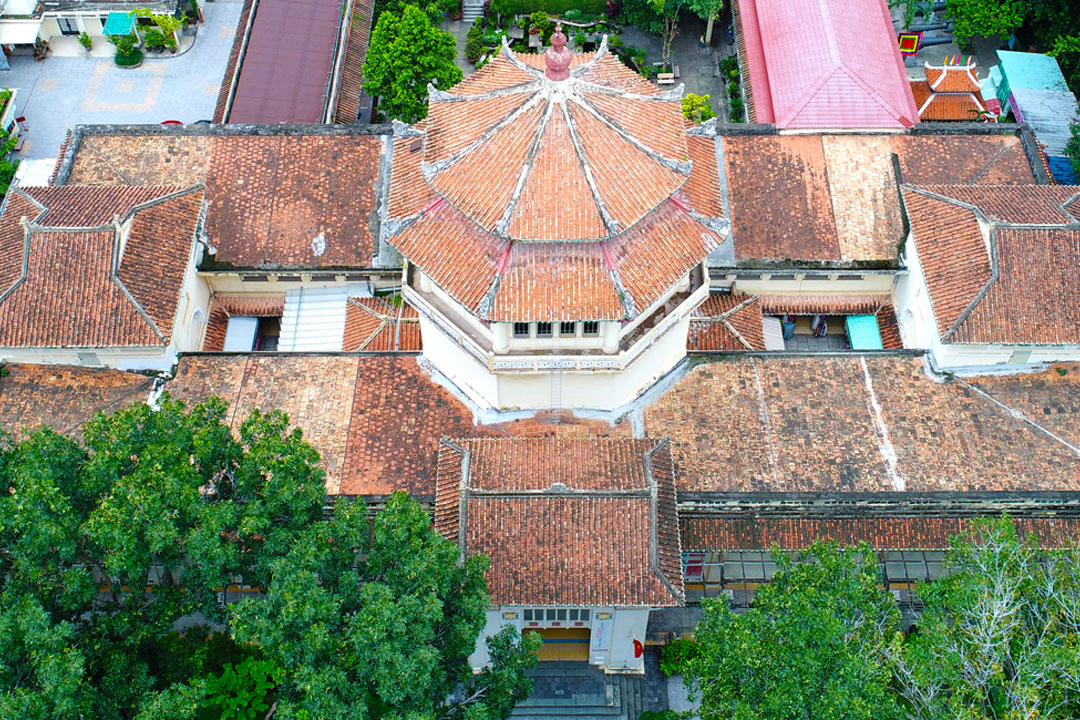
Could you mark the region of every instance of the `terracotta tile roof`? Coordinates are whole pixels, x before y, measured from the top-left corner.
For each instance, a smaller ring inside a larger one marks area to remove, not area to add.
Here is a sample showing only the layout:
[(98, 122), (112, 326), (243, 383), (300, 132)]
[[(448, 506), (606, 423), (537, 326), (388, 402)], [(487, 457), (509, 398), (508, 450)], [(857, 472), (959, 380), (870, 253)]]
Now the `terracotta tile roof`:
[(1055, 225), (1074, 223), (1080, 219), (1080, 207), (1073, 206), (1071, 210), (1066, 208), (1070, 201), (1080, 197), (1080, 188), (1073, 186), (1049, 185), (999, 186), (919, 185), (918, 189), (976, 207), (988, 218), (1010, 224)]
[(370, 36), (374, 5), (373, 0), (353, 0), (352, 15), (349, 22), (348, 37), (338, 83), (337, 105), (334, 111), (334, 123), (351, 124), (356, 122), (359, 114), (359, 101), (363, 85), (363, 66), (365, 62)]
[(502, 90), (527, 83), (535, 82), (536, 77), (527, 71), (504, 61), (501, 55), (494, 58), (481, 68), (447, 91), (451, 94), (459, 96), (481, 95), (496, 90)]
[(903, 349), (903, 343), (893, 305), (889, 304), (881, 307), (876, 315), (879, 331), (881, 337), (883, 349), (888, 350), (896, 350)]
[(940, 333), (944, 336), (960, 320), (978, 294), (992, 279), (991, 260), (983, 233), (974, 214), (963, 207), (905, 189), (904, 197), (914, 239)]
[[(884, 0), (878, 0), (840, 8), (826, 0), (791, 0), (781, 3), (759, 0), (740, 0), (740, 38), (745, 37), (745, 54), (755, 92), (755, 121), (777, 124), (781, 128), (901, 128), (919, 121), (896, 42), (889, 11)], [(761, 98), (767, 91), (772, 103), (763, 106)], [(850, 27), (859, 27), (859, 32), (850, 32)]]
[(699, 223), (670, 199), (630, 230), (606, 242), (622, 284), (633, 300), (634, 306), (639, 312), (648, 307), (722, 242), (722, 238)]
[[(444, 440), (440, 446), (435, 527), (468, 554), (485, 554), (492, 560), (486, 575), (493, 604), (560, 605), (672, 606), (682, 603), (682, 585), (678, 522), (670, 454), (666, 443), (646, 440), (566, 439)], [(469, 454), (468, 472), (462, 472), (463, 454)]]
[(114, 411), (135, 402), (146, 401), (154, 379), (139, 374), (112, 370), (48, 365), (9, 364), (5, 365), (9, 375), (0, 379), (0, 429), (14, 433), (44, 425), (52, 428), (58, 433), (81, 435), (81, 426), (99, 411)]
[[(593, 84), (643, 95), (660, 95), (663, 91), (656, 85), (645, 79), (639, 74), (631, 70), (624, 64), (609, 54), (590, 67), (580, 76), (582, 81)], [(585, 63), (595, 58), (596, 53), (581, 53), (574, 56), (573, 68)], [(542, 67), (542, 59), (535, 66)], [(525, 56), (530, 57), (540, 58), (540, 56)]]
[(706, 351), (732, 351), (765, 350), (762, 320), (762, 309), (759, 298), (738, 293), (729, 293), (711, 296), (697, 308), (690, 324), (687, 346), (687, 350)]
[[(898, 182), (934, 184), (1034, 184), (1034, 178), (1018, 137), (1007, 135), (918, 134), (890, 135), (743, 135), (722, 137), (736, 261), (768, 261), (893, 262), (905, 234)], [(897, 178), (892, 158), (894, 153), (898, 156), (902, 175)]]
[(51, 186), (47, 187), (25, 187), (22, 192), (47, 209), (35, 222), (51, 227), (90, 227), (110, 224), (118, 216), (124, 216), (136, 205), (150, 201), (181, 189), (177, 187), (147, 187), (113, 186), (91, 187)]
[(112, 134), (84, 133), (65, 184), (112, 185), (206, 185), (207, 211), (205, 229), (217, 253), (207, 264), (212, 267), (255, 268), (370, 267), (373, 253), (373, 218), (377, 213), (376, 184), (383, 141), (378, 135), (316, 132), (298, 136), (293, 129), (269, 128), (258, 133), (168, 134)]
[(916, 134), (890, 135), (890, 145), (899, 158), (903, 183), (911, 184), (961, 184), (966, 185), (1035, 184), (1035, 179), (1019, 137), (1014, 135), (942, 134), (938, 135)]
[(1042, 373), (1028, 373), (1005, 376), (989, 376), (973, 378), (969, 382), (1000, 401), (1032, 418), (1038, 418), (1038, 423), (1075, 446), (1080, 446), (1080, 424), (1075, 420), (1080, 414), (1080, 364), (1073, 363), (1058, 366)]
[[(942, 338), (948, 342), (1046, 344), (1070, 344), (1080, 341), (1079, 282), (1073, 270), (1080, 257), (1080, 233), (1073, 218), (1061, 206), (1075, 195), (1075, 188), (1061, 186), (952, 188), (921, 187), (904, 190), (914, 238)], [(972, 204), (993, 224), (985, 235)]]
[[(820, 539), (833, 540), (845, 546), (866, 542), (871, 548), (881, 550), (903, 549), (942, 550), (949, 547), (949, 537), (967, 530), (971, 517), (943, 516), (914, 516), (821, 518), (765, 517), (737, 516), (705, 516), (683, 517), (680, 521), (684, 551), (701, 551), (767, 549), (776, 546), (783, 550), (805, 549)], [(1013, 521), (1021, 534), (1035, 533), (1044, 547), (1063, 547), (1080, 533), (1080, 518), (1020, 517), (1012, 516)]]
[[(773, 112), (764, 55), (755, 2), (748, 2), (744, 5), (737, 0), (732, 3), (733, 18), (737, 43), (737, 50), (749, 123), (772, 122)], [(761, 119), (758, 118), (757, 106), (760, 101), (762, 106)]]
[(421, 174), (421, 167), (424, 157), (423, 149), (424, 138), (406, 136), (393, 139), (393, 157), (387, 207), (388, 216), (392, 218), (409, 218), (416, 215), (437, 197), (434, 191), (426, 184)]
[(981, 112), (988, 110), (978, 94), (970, 92), (954, 93), (934, 92), (926, 81), (911, 80), (911, 87), (920, 118), (924, 121), (958, 121), (973, 122), (982, 120)]
[(381, 138), (368, 135), (250, 136), (238, 135), (214, 138), (206, 183), (208, 202), (206, 233), (218, 251), (213, 260), (220, 265), (238, 267), (370, 267), (373, 244), (370, 219), (376, 208), (375, 183), (378, 173)]
[(680, 191), (692, 208), (706, 217), (717, 218), (726, 217), (720, 185), (718, 166), (716, 158), (716, 145), (720, 140), (710, 137), (687, 135), (686, 139), (689, 155), (693, 165), (689, 178)]
[(625, 316), (625, 309), (619, 298), (619, 292), (606, 266), (602, 250), (597, 243), (551, 244), (514, 243), (507, 268), (500, 278), (488, 317), (495, 321), (552, 321), (578, 319), (616, 319)]
[[(671, 437), (679, 492), (799, 492), (1074, 491), (1080, 488), (1080, 454), (1010, 412), (1013, 395), (1023, 398), (1032, 381), (1002, 378), (991, 392), (1008, 407), (999, 406), (963, 382), (941, 383), (926, 377), (921, 358), (848, 356), (827, 358), (739, 358), (698, 365), (645, 411), (645, 427), (649, 437)], [(1063, 413), (1055, 422), (1076, 428), (1071, 394), (1059, 404), (1035, 405)], [(1042, 416), (1032, 411), (1030, 421), (1042, 423)]]
[[(491, 71), (491, 79), (501, 78), (506, 85), (485, 84), (486, 94), (439, 93), (432, 96), (427, 121), (424, 167), (428, 184), (481, 226), (498, 234), (532, 240), (576, 240), (604, 238), (635, 223), (685, 182), (688, 172), (686, 142), (678, 97), (658, 96), (650, 84), (646, 95), (637, 84), (620, 88), (625, 67), (608, 52), (572, 56), (577, 73), (585, 73), (555, 86), (533, 67), (543, 67), (543, 56), (515, 55), (504, 51), (488, 65), (513, 67), (516, 72)], [(545, 209), (548, 217), (529, 220), (533, 210)], [(561, 156), (555, 161), (546, 161), (547, 154)], [(598, 68), (608, 68), (602, 74), (589, 75)]]
[(980, 93), (980, 86), (976, 74), (975, 63), (964, 65), (954, 65), (932, 66), (925, 62), (924, 69), (927, 84), (936, 92), (941, 93)]
[(420, 327), (416, 310), (403, 301), (395, 308), (381, 298), (357, 297), (347, 301), (343, 351), (381, 352), (394, 351), (419, 351), (421, 347)]
[(507, 251), (509, 242), (483, 230), (450, 204), (439, 198), (423, 213), (423, 217), (392, 238), (391, 242), (397, 249), (438, 285), (467, 307), (476, 309), (492, 283), (500, 257)]
[(474, 426), (472, 413), (448, 391), (431, 380), (411, 357), (357, 358), (356, 382), (349, 423), (349, 440), (344, 463), (344, 474), (337, 492), (353, 495), (385, 495), (397, 490), (404, 490), (415, 496), (433, 497), (435, 493), (436, 465), (439, 438), (445, 434), (460, 435), (488, 435), (486, 428)]
[(953, 342), (983, 343), (1080, 344), (1080, 277), (1075, 270), (1080, 264), (1080, 231), (1075, 226), (1069, 229), (999, 228), (994, 233), (998, 276), (949, 339)]
[(844, 315), (853, 314), (873, 314), (889, 303), (889, 296), (871, 296), (804, 294), (802, 295), (769, 295), (761, 296), (760, 301), (763, 314), (785, 314), (789, 313), (799, 315), (828, 314)]
[(22, 275), (22, 267), (26, 238), (26, 233), (20, 222), (22, 217), (32, 221), (42, 213), (42, 208), (21, 192), (9, 192), (3, 200), (2, 209), (0, 216), (0, 295), (10, 288)]
[(508, 225), (507, 232), (511, 237), (536, 240), (554, 237), (602, 237), (607, 234), (603, 219), (596, 204), (591, 202), (567, 204), (564, 196), (583, 196), (590, 192), (583, 165), (577, 157), (568, 133), (566, 116), (559, 112), (553, 112), (541, 139), (533, 163), (533, 170), (529, 173)]
[[(102, 192), (102, 188), (65, 186), (54, 188), (28, 190), (55, 204), (55, 212), (44, 208), (23, 233), (22, 248), (15, 243), (26, 206), (16, 201), (7, 203), (1, 216), (0, 277), (15, 279), (0, 290), (0, 347), (93, 347), (158, 346), (168, 344), (186, 270), (192, 254), (203, 193), (197, 188), (165, 195), (160, 188), (151, 193)], [(97, 226), (58, 228), (45, 221), (51, 216), (61, 221), (108, 220)], [(123, 241), (111, 219), (131, 220), (131, 227)], [(158, 196), (146, 204), (134, 205), (133, 195), (141, 200), (151, 195)], [(91, 213), (92, 200), (103, 203)]]
[(188, 186), (199, 183), (205, 183), (211, 158), (211, 148), (218, 139), (207, 135), (181, 135), (159, 134), (145, 135), (84, 133), (64, 184), (91, 185)]

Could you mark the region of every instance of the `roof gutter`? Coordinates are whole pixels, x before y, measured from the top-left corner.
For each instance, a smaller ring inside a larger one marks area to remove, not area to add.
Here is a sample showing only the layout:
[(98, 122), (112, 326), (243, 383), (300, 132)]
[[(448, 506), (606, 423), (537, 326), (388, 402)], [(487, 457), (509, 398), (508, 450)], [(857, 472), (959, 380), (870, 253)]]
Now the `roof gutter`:
[(353, 10), (353, 0), (345, 0), (342, 16), (339, 22), (338, 33), (339, 40), (335, 52), (330, 79), (324, 100), (323, 123), (333, 123), (336, 108), (341, 72), (346, 54), (347, 44), (350, 36)]
[(252, 0), (251, 9), (248, 15), (247, 23), (244, 33), (244, 39), (239, 53), (230, 84), (230, 88), (227, 101), (223, 112), (222, 123), (227, 123), (236, 92), (237, 84), (250, 38), (250, 34), (256, 14), (259, 0)]

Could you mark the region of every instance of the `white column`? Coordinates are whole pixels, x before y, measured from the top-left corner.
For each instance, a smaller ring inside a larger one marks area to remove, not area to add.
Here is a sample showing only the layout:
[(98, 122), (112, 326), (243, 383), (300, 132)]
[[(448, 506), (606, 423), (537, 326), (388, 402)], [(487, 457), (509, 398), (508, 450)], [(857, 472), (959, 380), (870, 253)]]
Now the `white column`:
[(494, 335), (494, 350), (499, 353), (506, 352), (509, 348), (509, 323), (494, 323), (492, 327)]
[(615, 353), (618, 349), (618, 339), (620, 326), (618, 322), (605, 322), (603, 325), (603, 351), (609, 353)]
[(423, 273), (419, 273), (420, 277), (420, 290), (424, 293), (432, 293), (434, 288), (433, 287), (433, 283), (427, 275)]

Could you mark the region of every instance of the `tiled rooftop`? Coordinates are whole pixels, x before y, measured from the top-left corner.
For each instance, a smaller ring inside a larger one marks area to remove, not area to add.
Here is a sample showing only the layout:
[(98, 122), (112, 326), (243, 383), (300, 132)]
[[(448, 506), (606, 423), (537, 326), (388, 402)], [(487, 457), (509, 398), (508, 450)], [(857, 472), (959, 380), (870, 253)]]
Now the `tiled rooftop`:
[(1033, 397), (1032, 379), (1001, 378), (991, 389), (996, 399), (1011, 408), (1014, 396), (1020, 399), (1017, 409), (1032, 408), (1031, 415), (1016, 417), (963, 382), (941, 383), (926, 378), (920, 357), (848, 357), (823, 358), (751, 358), (700, 364), (645, 411), (645, 427), (649, 437), (671, 437), (680, 492), (820, 492), (1043, 491), (1080, 489), (1080, 454), (1039, 429), (1045, 414), (1056, 412), (1054, 423), (1062, 428), (1075, 421), (1071, 384), (1060, 389), (1069, 396), (1056, 400), (1042, 388)]
[[(1032, 184), (1035, 180), (1018, 137), (1009, 135), (907, 134), (903, 135), (753, 135), (722, 138), (736, 261), (896, 262), (898, 244), (905, 238), (898, 183), (973, 184)], [(895, 176), (893, 153), (899, 158), (901, 177)]]
[(486, 575), (493, 604), (560, 605), (671, 606), (682, 600), (679, 534), (670, 453), (665, 443), (650, 440), (533, 438), (443, 440), (439, 449), (435, 528), (468, 554), (483, 553), (492, 559)]
[(403, 301), (394, 306), (382, 298), (354, 297), (347, 301), (343, 351), (383, 352), (388, 351), (421, 351), (421, 340), (418, 316), (416, 310)]
[(46, 425), (63, 434), (81, 435), (81, 427), (99, 411), (112, 412), (134, 402), (146, 401), (154, 379), (141, 375), (113, 370), (43, 365), (7, 364), (8, 376), (0, 378), (0, 430), (14, 433)]
[[(680, 519), (684, 551), (701, 551), (755, 549), (767, 550), (775, 546), (783, 550), (805, 549), (819, 539), (832, 540), (846, 546), (866, 542), (872, 549), (944, 549), (949, 547), (949, 537), (968, 529), (971, 517), (895, 516), (887, 517), (808, 518), (731, 516), (685, 516)], [(1013, 519), (1019, 533), (1035, 533), (1044, 547), (1064, 547), (1080, 533), (1080, 518), (1031, 518), (1017, 517)]]
[(781, 3), (768, 0), (739, 0), (739, 31), (743, 57), (753, 85), (755, 122), (773, 123), (782, 128), (909, 128), (918, 119), (885, 0), (842, 5), (828, 0), (790, 0)]
[(208, 206), (205, 227), (211, 244), (217, 249), (213, 267), (256, 268), (371, 267), (374, 247), (373, 220), (376, 213), (376, 187), (382, 142), (378, 135), (341, 132), (299, 134), (289, 128), (271, 129), (255, 134), (230, 129), (199, 134), (186, 127), (172, 135), (167, 131), (147, 132), (85, 131), (64, 179), (65, 184), (122, 185), (205, 184)]
[(1080, 231), (1067, 208), (1077, 194), (1077, 188), (1058, 186), (992, 187), (950, 187), (924, 186), (903, 189), (916, 245), (941, 336), (947, 342), (974, 343), (1072, 344), (1080, 341), (1080, 284), (1074, 270), (1080, 260)]
[[(185, 274), (194, 246), (203, 194), (201, 188), (105, 188), (82, 186), (14, 189), (0, 219), (0, 347), (76, 347), (161, 346), (169, 343)], [(125, 238), (115, 223), (131, 222)]]
[(625, 68), (613, 55), (604, 51), (572, 55), (572, 78), (556, 83), (542, 73), (543, 57), (504, 52), (454, 89), (433, 95), (426, 123), (397, 131), (388, 205), (389, 242), (446, 292), (484, 319), (523, 321), (623, 319), (649, 306), (724, 240), (712, 223), (724, 215), (713, 137), (688, 137), (676, 93), (664, 93)]

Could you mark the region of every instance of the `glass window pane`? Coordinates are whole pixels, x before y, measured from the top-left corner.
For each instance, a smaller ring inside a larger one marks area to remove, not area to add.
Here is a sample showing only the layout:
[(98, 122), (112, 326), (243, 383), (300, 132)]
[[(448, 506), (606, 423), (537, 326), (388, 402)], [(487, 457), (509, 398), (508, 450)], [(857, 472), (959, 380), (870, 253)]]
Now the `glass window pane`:
[(903, 563), (897, 562), (887, 562), (885, 565), (886, 571), (888, 578), (893, 580), (900, 579), (904, 579), (906, 576), (906, 569)]
[(705, 576), (705, 581), (711, 583), (718, 583), (722, 581), (723, 573), (723, 565), (706, 565)]
[(533, 618), (533, 613), (532, 609), (523, 609), (523, 619), (526, 621), (531, 621)]
[(890, 551), (885, 553), (885, 558), (886, 562), (899, 562), (903, 560), (903, 553), (899, 551)]
[(748, 579), (759, 580), (763, 580), (765, 577), (763, 563), (757, 562), (751, 562), (749, 563), (744, 563), (744, 570)]
[(556, 610), (552, 608), (546, 610), (546, 621), (552, 621), (556, 620)]
[(908, 578), (917, 579), (926, 579), (926, 565), (922, 562), (906, 562), (905, 564), (907, 576)]
[(548, 322), (537, 322), (537, 337), (548, 338), (552, 337), (552, 323)]
[(743, 579), (742, 563), (737, 561), (724, 562), (724, 576), (729, 581), (737, 581)]
[(567, 614), (566, 609), (557, 609), (557, 619), (564, 622), (567, 618)]

